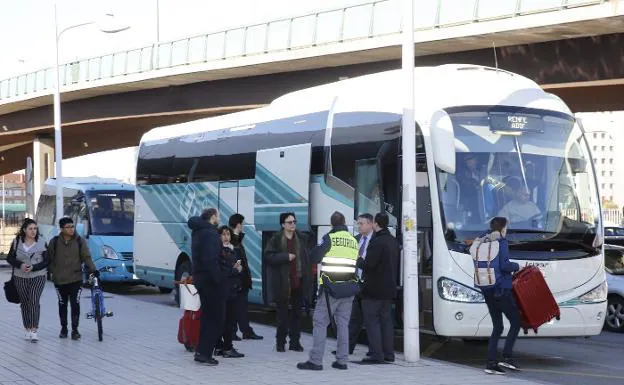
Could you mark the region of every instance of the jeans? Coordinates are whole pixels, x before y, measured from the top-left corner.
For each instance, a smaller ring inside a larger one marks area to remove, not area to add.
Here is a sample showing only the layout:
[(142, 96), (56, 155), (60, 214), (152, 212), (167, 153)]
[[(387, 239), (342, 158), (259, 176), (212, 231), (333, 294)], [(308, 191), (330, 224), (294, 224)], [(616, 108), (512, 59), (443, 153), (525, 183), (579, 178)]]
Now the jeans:
[(492, 319), (493, 327), (492, 334), (489, 341), (488, 348), (488, 363), (497, 363), (497, 354), (498, 342), (504, 329), (502, 315), (504, 314), (510, 323), (510, 328), (507, 334), (503, 351), (503, 358), (511, 358), (513, 353), (513, 347), (518, 336), (520, 328), (520, 317), (515, 299), (511, 290), (506, 290), (501, 293), (495, 293), (495, 290), (484, 290), (483, 293), (488, 310)]

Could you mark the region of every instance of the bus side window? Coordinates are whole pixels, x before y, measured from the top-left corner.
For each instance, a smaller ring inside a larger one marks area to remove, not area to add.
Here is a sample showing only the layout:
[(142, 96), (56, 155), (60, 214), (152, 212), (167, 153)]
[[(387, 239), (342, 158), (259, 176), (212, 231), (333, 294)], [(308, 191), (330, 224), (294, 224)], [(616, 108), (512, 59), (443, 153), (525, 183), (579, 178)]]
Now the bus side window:
[(381, 174), (378, 160), (374, 158), (370, 159), (357, 160), (355, 163), (355, 175), (356, 183), (355, 204), (356, 216), (365, 213), (374, 213), (382, 212), (383, 193), (380, 188), (381, 184)]

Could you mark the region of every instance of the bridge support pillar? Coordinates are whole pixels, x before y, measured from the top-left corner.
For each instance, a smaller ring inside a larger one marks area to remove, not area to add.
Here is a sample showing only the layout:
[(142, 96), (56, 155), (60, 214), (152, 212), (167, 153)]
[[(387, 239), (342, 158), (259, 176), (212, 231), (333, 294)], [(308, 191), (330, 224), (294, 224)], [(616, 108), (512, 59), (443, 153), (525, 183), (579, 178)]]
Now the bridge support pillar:
[(46, 179), (54, 176), (54, 142), (53, 138), (44, 136), (37, 136), (33, 143), (33, 193), (34, 207), (35, 211), (38, 206), (38, 202)]

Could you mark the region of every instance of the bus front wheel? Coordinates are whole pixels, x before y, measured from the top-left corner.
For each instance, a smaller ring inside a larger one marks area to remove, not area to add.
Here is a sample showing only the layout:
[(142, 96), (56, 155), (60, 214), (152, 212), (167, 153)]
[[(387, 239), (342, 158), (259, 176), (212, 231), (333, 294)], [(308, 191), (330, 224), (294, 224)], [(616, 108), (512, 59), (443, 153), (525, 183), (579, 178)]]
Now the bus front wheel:
[[(192, 266), (190, 261), (187, 258), (180, 263), (178, 265), (175, 272), (175, 280), (178, 281), (191, 275)], [(178, 284), (174, 284), (173, 294), (174, 300), (177, 306), (180, 306), (180, 297), (179, 286)]]

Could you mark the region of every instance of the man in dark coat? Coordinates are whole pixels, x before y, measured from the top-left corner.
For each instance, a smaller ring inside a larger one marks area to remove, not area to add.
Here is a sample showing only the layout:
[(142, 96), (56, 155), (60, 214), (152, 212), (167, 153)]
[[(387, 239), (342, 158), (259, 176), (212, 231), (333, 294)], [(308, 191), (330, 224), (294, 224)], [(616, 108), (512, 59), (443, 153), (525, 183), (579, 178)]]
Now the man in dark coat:
[[(267, 265), (267, 273), (269, 296), (269, 302), (275, 302), (277, 306), (277, 320), (276, 351), (285, 352), (286, 335), (290, 336), (289, 350), (300, 352), (304, 350), (300, 342), (301, 328), (300, 329), (301, 308), (304, 300), (310, 301), (312, 288), (312, 269), (309, 263), (309, 238), (304, 234), (296, 230), (296, 218), (294, 213), (281, 213), (280, 220), (282, 230), (274, 234), (266, 246), (264, 258)], [(289, 304), (292, 310), (289, 315)]]
[(229, 219), (229, 226), (231, 229), (231, 242), (241, 260), (242, 268), (242, 289), (238, 294), (236, 299), (235, 310), (236, 321), (233, 330), (233, 339), (237, 341), (236, 331), (238, 328), (242, 331), (243, 339), (256, 340), (260, 340), (264, 338), (256, 334), (250, 325), (248, 311), (248, 296), (249, 292), (252, 288), (252, 279), (248, 260), (245, 249), (243, 245), (243, 241), (245, 234), (243, 231), (244, 220), (244, 216), (238, 213), (234, 213)]
[(396, 281), (399, 253), (398, 242), (388, 229), (389, 220), (387, 214), (379, 213), (375, 216), (374, 223), (375, 234), (368, 246), (365, 259), (359, 257), (357, 265), (363, 272), (363, 285), (361, 294), (364, 323), (368, 338), (371, 355), (363, 359), (361, 363), (381, 363), (394, 361), (393, 324), (391, 313), (392, 302), (396, 295), (397, 285)]
[(211, 365), (217, 365), (218, 361), (213, 358), (213, 353), (218, 340), (223, 333), (226, 295), (225, 291), (226, 277), (222, 270), (220, 257), (221, 243), (217, 228), (219, 221), (219, 212), (213, 208), (205, 209), (200, 217), (193, 217), (188, 220), (188, 225), (192, 230), (192, 260), (193, 268), (192, 272), (193, 282), (199, 292), (201, 304), (200, 332), (198, 345), (194, 360), (201, 363)]

